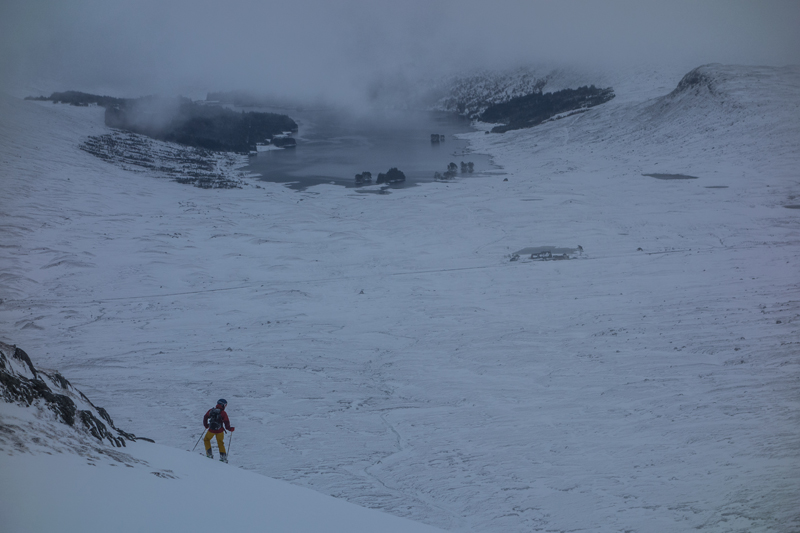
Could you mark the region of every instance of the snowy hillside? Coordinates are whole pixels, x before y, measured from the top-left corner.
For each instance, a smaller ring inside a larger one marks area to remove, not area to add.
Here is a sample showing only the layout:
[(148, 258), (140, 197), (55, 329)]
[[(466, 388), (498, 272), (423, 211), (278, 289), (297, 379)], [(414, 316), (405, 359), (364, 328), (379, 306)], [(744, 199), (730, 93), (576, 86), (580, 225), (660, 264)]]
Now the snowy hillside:
[[(4, 430), (0, 437), (0, 466), (4, 475), (0, 486), (0, 510), (4, 532), (94, 532), (189, 531), (211, 527), (240, 531), (316, 531), (349, 533), (355, 531), (435, 532), (439, 530), (353, 505), (309, 490), (240, 470), (194, 454), (142, 441), (121, 431), (124, 438), (101, 437), (96, 430), (104, 424), (95, 419), (85, 427), (58, 408), (74, 400), (79, 409), (75, 418), (86, 421), (88, 413), (99, 414), (97, 408), (62, 376), (37, 369), (21, 349), (0, 343), (0, 392), (6, 401), (0, 404), (0, 423)], [(40, 392), (40, 397), (30, 399), (30, 394), (14, 397), (14, 392)], [(101, 418), (114, 425), (103, 409)]]
[(662, 95), (674, 88), (675, 77), (679, 78), (685, 73), (676, 67), (651, 69), (629, 67), (619, 71), (606, 71), (584, 68), (559, 68), (542, 66), (537, 68), (528, 67), (497, 71), (484, 71), (467, 75), (453, 76), (421, 84), (419, 99), (433, 99), (434, 103), (427, 105), (432, 109), (459, 113), (474, 118), (481, 114), (488, 106), (501, 103), (537, 92), (550, 93), (566, 89), (575, 89), (582, 86), (612, 87), (617, 93), (617, 98), (629, 102)]
[[(0, 98), (0, 224), (4, 235), (0, 266), (0, 341), (17, 343), (109, 410), (119, 426), (173, 448), (190, 449), (200, 432), (200, 418), (213, 400), (225, 396), (236, 433), (228, 472), (239, 467), (420, 522), (457, 532), (602, 531), (792, 532), (800, 529), (800, 428), (796, 387), (800, 376), (800, 101), (800, 69), (710, 65), (696, 72), (676, 91), (684, 71), (665, 86), (660, 75), (611, 81), (618, 98), (582, 114), (503, 134), (468, 133), (472, 150), (491, 154), (506, 174), (401, 189), (390, 195), (361, 195), (329, 184), (298, 193), (279, 185), (242, 181), (242, 190), (204, 190), (121, 169), (78, 149), (89, 136), (108, 133), (97, 110)], [(540, 260), (514, 252), (544, 246), (578, 249), (584, 251), (568, 261)], [(21, 474), (56, 459), (3, 458)], [(151, 470), (172, 469), (165, 458)]]
[(434, 109), (460, 113), (470, 117), (476, 116), (483, 112), (489, 105), (505, 102), (515, 97), (523, 96), (536, 92), (541, 92), (548, 82), (548, 76), (539, 74), (531, 69), (520, 68), (507, 72), (483, 72), (466, 76), (456, 76), (437, 82), (431, 91), (445, 93), (432, 107)]

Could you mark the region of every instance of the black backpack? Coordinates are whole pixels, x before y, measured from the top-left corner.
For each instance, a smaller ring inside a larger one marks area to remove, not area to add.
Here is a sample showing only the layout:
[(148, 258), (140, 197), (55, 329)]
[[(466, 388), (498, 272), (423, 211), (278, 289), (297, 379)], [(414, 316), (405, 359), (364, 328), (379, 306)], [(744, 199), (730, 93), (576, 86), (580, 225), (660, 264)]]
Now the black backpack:
[(208, 421), (210, 430), (218, 430), (222, 428), (222, 424), (221, 409), (215, 408), (210, 410), (209, 415)]

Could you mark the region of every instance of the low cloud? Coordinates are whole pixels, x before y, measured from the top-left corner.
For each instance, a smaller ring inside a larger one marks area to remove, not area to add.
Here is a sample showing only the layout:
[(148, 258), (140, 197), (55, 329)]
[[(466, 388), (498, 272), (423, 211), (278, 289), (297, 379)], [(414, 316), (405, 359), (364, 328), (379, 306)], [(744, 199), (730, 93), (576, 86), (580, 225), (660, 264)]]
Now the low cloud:
[(725, 0), (653, 2), (630, 1), (488, 2), (473, 0), (345, 1), (296, 0), (289, 2), (242, 0), (223, 1), (159, 1), (77, 0), (70, 2), (26, 0), (6, 0), (0, 10), (0, 70), (4, 90), (15, 92), (74, 89), (120, 96), (185, 94), (197, 98), (212, 90), (242, 90), (312, 100), (323, 98), (343, 102), (367, 101), (378, 87), (399, 90), (424, 78), (479, 68), (503, 68), (523, 64), (555, 64), (605, 66), (671, 63), (689, 68), (708, 62), (779, 65), (796, 62), (800, 43), (800, 11), (794, 1), (746, 2)]

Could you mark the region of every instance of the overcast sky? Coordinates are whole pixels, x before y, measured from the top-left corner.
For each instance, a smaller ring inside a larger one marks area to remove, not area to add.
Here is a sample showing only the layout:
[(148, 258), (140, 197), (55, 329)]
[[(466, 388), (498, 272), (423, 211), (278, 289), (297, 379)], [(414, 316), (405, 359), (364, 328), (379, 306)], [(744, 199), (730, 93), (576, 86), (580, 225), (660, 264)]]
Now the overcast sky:
[(0, 0), (0, 89), (14, 93), (74, 89), (120, 96), (136, 96), (153, 93), (201, 96), (208, 90), (242, 89), (264, 93), (358, 99), (376, 79), (407, 79), (480, 67), (506, 67), (520, 64), (553, 63), (613, 66), (636, 64), (678, 64), (688, 69), (709, 62), (781, 65), (800, 63), (800, 2), (796, 0), (750, 1), (722, 0), (604, 1), (352, 0)]

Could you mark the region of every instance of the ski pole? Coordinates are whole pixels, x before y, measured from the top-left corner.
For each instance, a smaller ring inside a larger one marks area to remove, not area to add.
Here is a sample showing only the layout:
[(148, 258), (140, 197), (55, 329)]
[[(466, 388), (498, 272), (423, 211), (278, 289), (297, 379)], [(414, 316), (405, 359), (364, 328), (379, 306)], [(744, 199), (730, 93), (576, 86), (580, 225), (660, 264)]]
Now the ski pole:
[(199, 443), (205, 433), (205, 431), (204, 429), (192, 450), (192, 453), (196, 448), (196, 447)]
[(228, 455), (230, 454), (230, 450), (232, 439), (233, 432), (230, 433), (229, 441), (227, 449)]

